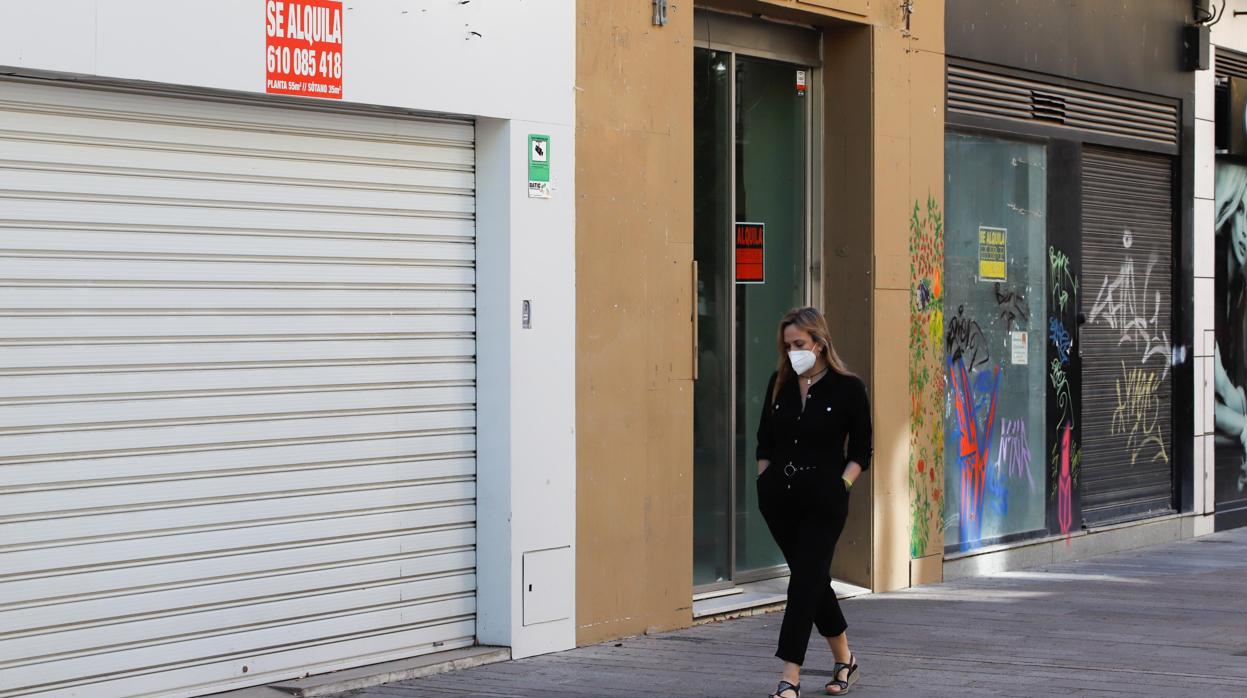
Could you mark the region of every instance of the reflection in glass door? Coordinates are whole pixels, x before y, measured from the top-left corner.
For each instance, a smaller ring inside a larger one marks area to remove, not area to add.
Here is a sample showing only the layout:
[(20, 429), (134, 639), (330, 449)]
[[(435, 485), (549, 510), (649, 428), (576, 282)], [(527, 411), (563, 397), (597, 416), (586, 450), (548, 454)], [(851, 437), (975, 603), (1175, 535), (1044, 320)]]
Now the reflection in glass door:
[(731, 55), (706, 49), (695, 50), (694, 147), (694, 257), (698, 265), (697, 311), (698, 333), (697, 377), (694, 393), (694, 585), (704, 585), (731, 581), (730, 508), (732, 491), (730, 435), (733, 422), (729, 404), (734, 374), (732, 370), (731, 318), (733, 277), (730, 269), (732, 241), (727, 232), (731, 227), (731, 118), (733, 86), (731, 78)]
[[(785, 310), (808, 302), (808, 184), (810, 95), (797, 89), (797, 73), (809, 68), (709, 49), (695, 50), (694, 145), (694, 256), (698, 263), (698, 375), (694, 395), (694, 584), (701, 588), (783, 573), (783, 561), (756, 506), (755, 430), (763, 407), (763, 392), (776, 363), (776, 323)], [(736, 276), (735, 222), (763, 224), (763, 279), (748, 283)]]

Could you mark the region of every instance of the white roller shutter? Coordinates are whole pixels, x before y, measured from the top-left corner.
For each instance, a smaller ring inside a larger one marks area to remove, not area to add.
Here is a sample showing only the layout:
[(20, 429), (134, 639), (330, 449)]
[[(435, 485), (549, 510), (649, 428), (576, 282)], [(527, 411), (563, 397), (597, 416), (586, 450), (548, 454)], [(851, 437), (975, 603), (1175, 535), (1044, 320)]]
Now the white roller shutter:
[(473, 644), (475, 632), (475, 363), (474, 130), (468, 122), (261, 106), (251, 104), (0, 80), (0, 695), (186, 695)]

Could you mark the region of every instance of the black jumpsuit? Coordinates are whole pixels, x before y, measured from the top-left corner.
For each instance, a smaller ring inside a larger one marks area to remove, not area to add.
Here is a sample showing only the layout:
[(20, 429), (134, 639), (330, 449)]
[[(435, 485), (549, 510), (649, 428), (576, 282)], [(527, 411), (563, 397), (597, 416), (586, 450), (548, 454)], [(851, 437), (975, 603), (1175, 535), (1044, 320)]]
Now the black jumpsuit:
[(845, 524), (849, 493), (841, 477), (849, 460), (867, 469), (873, 452), (870, 407), (865, 385), (858, 377), (829, 371), (810, 388), (803, 407), (796, 377), (785, 381), (776, 400), (771, 399), (776, 375), (770, 377), (758, 433), (757, 460), (770, 460), (770, 465), (758, 476), (757, 487), (760, 510), (790, 569), (786, 606), (776, 657), (802, 665), (813, 624), (825, 638), (840, 635), (848, 627), (830, 584), (830, 568), (836, 543)]

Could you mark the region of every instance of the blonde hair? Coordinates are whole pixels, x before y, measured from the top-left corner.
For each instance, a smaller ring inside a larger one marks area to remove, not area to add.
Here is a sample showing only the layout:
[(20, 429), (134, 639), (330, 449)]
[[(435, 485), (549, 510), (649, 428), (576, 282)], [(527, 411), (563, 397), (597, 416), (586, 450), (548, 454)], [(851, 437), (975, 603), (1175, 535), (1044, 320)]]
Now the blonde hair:
[(787, 346), (783, 336), (788, 326), (794, 326), (810, 335), (813, 340), (822, 346), (821, 356), (826, 364), (833, 370), (842, 375), (853, 375), (836, 351), (832, 342), (825, 316), (815, 307), (801, 307), (792, 309), (785, 313), (779, 324), (777, 342), (778, 356), (777, 376), (771, 397), (771, 403), (775, 402), (783, 385), (790, 380), (795, 380), (796, 376), (787, 355)]
[(1239, 166), (1222, 166), (1217, 168), (1215, 180), (1216, 215), (1214, 228), (1219, 234), (1225, 224), (1240, 207), (1247, 207), (1247, 167)]

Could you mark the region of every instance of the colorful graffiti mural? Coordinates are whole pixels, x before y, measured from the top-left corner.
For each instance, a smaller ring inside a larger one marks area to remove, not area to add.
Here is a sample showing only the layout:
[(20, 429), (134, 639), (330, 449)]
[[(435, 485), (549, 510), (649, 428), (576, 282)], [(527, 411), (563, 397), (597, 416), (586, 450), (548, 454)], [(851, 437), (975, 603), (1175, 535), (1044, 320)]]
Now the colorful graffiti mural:
[(1049, 364), (1049, 383), (1055, 397), (1057, 412), (1050, 421), (1057, 436), (1050, 457), (1052, 489), (1050, 495), (1056, 500), (1058, 520), (1062, 534), (1068, 536), (1072, 525), (1072, 496), (1078, 480), (1078, 468), (1081, 457), (1074, 435), (1076, 424), (1076, 410), (1068, 376), (1071, 354), (1074, 348), (1074, 341), (1069, 330), (1077, 320), (1079, 284), (1067, 254), (1055, 247), (1049, 247), (1049, 282), (1051, 295), (1049, 309), (1049, 341), (1056, 350), (1056, 356)]
[[(975, 386), (970, 385), (970, 375), (963, 358), (950, 355), (948, 361), (948, 382), (954, 405), (955, 420), (953, 425), (958, 446), (958, 466), (960, 470), (959, 511), (959, 543), (963, 550), (970, 549), (982, 539), (987, 468), (993, 436), (1001, 372), (1000, 367), (994, 367), (990, 374), (983, 372), (982, 377), (990, 376), (990, 380), (982, 380)], [(995, 500), (1003, 502), (1000, 511), (1007, 512), (1006, 494), (998, 488)], [(989, 401), (981, 423), (979, 416), (980, 397)]]
[[(1082, 503), (1074, 509), (1080, 525), (1092, 525), (1139, 514), (1140, 509), (1171, 510), (1174, 472), (1170, 466), (1173, 395), (1172, 366), (1185, 361), (1186, 347), (1171, 345), (1172, 305), (1169, 237), (1156, 234), (1161, 224), (1168, 223), (1168, 213), (1145, 214), (1132, 210), (1106, 225), (1083, 232), (1081, 274), (1085, 289), (1081, 305), (1087, 316), (1076, 332), (1083, 351), (1079, 352), (1082, 402), (1079, 413), (1082, 454), (1081, 477), (1076, 495)], [(1095, 209), (1099, 220), (1116, 208)]]
[(931, 543), (938, 538), (942, 519), (942, 465), (944, 381), (943, 360), (943, 292), (942, 285), (944, 242), (943, 217), (939, 203), (929, 195), (924, 207), (915, 200), (910, 219), (910, 286), (911, 294), (909, 346), (909, 378), (911, 403), (909, 489), (911, 505), (910, 552), (914, 558), (940, 552), (938, 545), (933, 550)]

